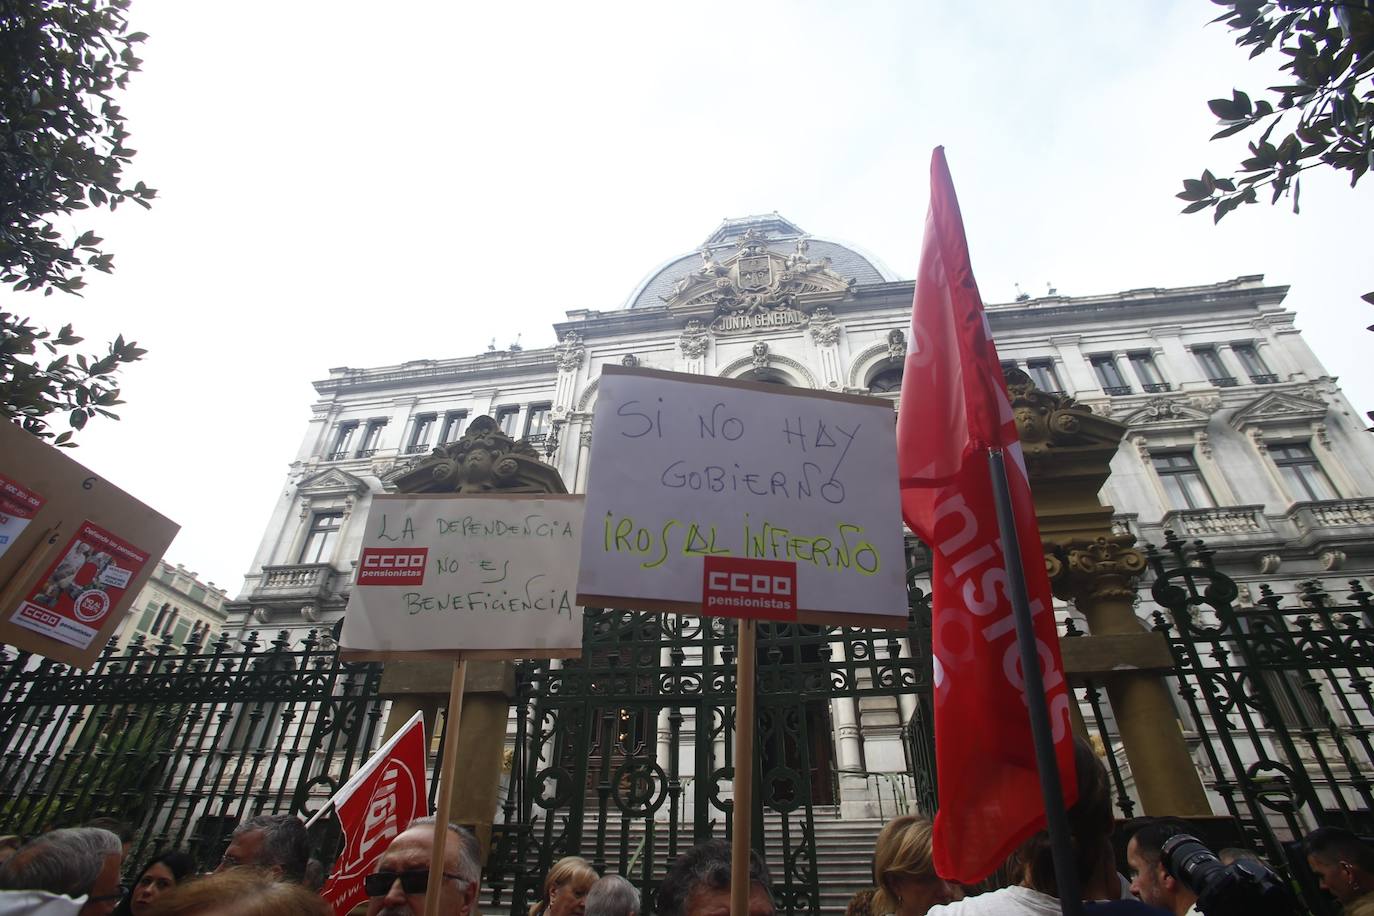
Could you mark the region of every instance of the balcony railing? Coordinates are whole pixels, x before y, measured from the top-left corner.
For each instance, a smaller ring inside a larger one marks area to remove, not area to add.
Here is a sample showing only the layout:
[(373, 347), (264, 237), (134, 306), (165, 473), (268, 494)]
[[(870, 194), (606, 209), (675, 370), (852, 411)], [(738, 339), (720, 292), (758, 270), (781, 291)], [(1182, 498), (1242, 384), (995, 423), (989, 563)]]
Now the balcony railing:
[(264, 566), (262, 579), (252, 593), (252, 598), (312, 598), (322, 596), (327, 589), (333, 568), (328, 564), (298, 564), (279, 566)]
[(1187, 509), (1174, 510), (1166, 514), (1160, 522), (1161, 527), (1169, 529), (1183, 537), (1204, 537), (1220, 535), (1268, 534), (1272, 529), (1263, 511), (1263, 506), (1242, 506), (1238, 507)]
[(335, 461), (347, 460), (349, 458), (349, 454), (347, 450), (336, 451), (329, 454), (326, 460)]
[(407, 447), (406, 454), (416, 454), (425, 453), (429, 451), (431, 447), (427, 444), (423, 443), (416, 443)]
[(1225, 376), (1219, 377), (1212, 377), (1208, 380), (1215, 386), (1224, 388), (1235, 387), (1238, 385), (1238, 381), (1235, 377)]
[(1133, 394), (1133, 389), (1127, 384), (1122, 386), (1104, 386), (1105, 393), (1110, 396), (1121, 396)]
[(1142, 383), (1142, 390), (1147, 393), (1153, 393), (1168, 392), (1172, 390), (1170, 383), (1165, 382)]
[(1250, 374), (1252, 384), (1263, 385), (1277, 384), (1279, 380), (1276, 374), (1263, 374)]
[(1289, 510), (1289, 516), (1297, 527), (1304, 533), (1315, 530), (1374, 526), (1374, 497), (1343, 500), (1327, 500), (1295, 503)]
[(378, 448), (370, 448), (366, 449), (360, 449), (355, 456), (359, 459), (363, 459), (370, 458), (376, 455), (379, 450)]

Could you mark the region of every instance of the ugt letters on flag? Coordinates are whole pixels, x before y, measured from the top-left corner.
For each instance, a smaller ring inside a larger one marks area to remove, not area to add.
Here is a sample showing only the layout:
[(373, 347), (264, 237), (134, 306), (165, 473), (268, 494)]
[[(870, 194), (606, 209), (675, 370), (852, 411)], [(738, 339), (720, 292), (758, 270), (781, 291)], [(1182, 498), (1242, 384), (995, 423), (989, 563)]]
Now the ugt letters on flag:
[[(935, 148), (931, 165), (931, 197), (915, 291), (897, 427), (903, 518), (932, 550), (932, 623), (935, 730), (939, 801), (934, 837), (935, 868), (942, 877), (971, 884), (985, 878), (1045, 822), (1005, 564), (1020, 563), (1024, 572), (1066, 806), (1076, 800), (1069, 695), (1062, 671), (1051, 596), (1025, 466), (999, 360), (972, 270), (960, 212), (942, 148)], [(994, 448), (1004, 449), (1021, 556), (1005, 557), (999, 534), (987, 453)]]
[(407, 828), (411, 821), (428, 813), (428, 795), (426, 785), (426, 741), (422, 714), (417, 712), (331, 800), (344, 834), (344, 847), (321, 894), (338, 916), (344, 916), (354, 907), (368, 900), (362, 879), (374, 870), (377, 861), (393, 839)]

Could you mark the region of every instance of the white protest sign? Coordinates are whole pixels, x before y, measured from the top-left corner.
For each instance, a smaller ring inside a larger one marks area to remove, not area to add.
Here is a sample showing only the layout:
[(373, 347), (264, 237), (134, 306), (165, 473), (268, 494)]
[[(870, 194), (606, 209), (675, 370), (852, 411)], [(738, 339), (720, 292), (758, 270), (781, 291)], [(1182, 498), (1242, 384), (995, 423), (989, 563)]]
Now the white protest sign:
[(740, 607), (770, 607), (769, 582), (779, 582), (778, 593), (793, 586), (774, 573), (795, 569), (794, 617), (800, 621), (885, 624), (908, 615), (892, 404), (880, 399), (607, 365), (602, 371), (595, 408), (578, 597), (579, 603), (755, 617), (792, 616), (724, 609), (703, 597), (709, 588), (758, 585)]
[(575, 599), (583, 498), (563, 495), (381, 495), (374, 498), (366, 525), (357, 573), (340, 636), (341, 652), (349, 659), (544, 657), (580, 656), (583, 614)]

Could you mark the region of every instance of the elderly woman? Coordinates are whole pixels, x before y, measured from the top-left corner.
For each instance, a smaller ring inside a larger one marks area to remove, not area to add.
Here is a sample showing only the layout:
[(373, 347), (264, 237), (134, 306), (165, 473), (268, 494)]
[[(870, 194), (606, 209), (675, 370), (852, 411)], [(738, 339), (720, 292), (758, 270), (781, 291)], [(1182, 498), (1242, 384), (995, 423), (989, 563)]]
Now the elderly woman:
[(545, 879), (542, 897), (529, 909), (529, 916), (584, 916), (586, 897), (592, 886), (598, 880), (598, 874), (586, 860), (577, 856), (567, 856), (553, 865)]
[(870, 911), (877, 916), (924, 916), (932, 906), (961, 899), (963, 895), (959, 886), (942, 879), (934, 869), (932, 848), (933, 826), (929, 819), (915, 815), (906, 815), (894, 819), (884, 827), (877, 841), (874, 859), (874, 881), (877, 889), (870, 905)]

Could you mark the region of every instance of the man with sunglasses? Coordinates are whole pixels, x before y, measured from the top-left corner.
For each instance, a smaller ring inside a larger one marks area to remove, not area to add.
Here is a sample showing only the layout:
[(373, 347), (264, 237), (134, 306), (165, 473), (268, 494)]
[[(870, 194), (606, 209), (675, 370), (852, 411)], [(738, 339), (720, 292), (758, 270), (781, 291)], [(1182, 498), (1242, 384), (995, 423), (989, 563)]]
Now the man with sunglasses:
[(1335, 827), (1321, 827), (1309, 834), (1304, 841), (1308, 865), (1319, 880), (1322, 888), (1330, 893), (1341, 903), (1343, 916), (1374, 916), (1374, 851), (1352, 832)]
[[(394, 839), (380, 858), (373, 873), (364, 878), (364, 885), (369, 898), (367, 916), (423, 916), (425, 896), (431, 877), (429, 870), (435, 821), (432, 816), (413, 820), (409, 827)], [(470, 916), (476, 912), (480, 878), (480, 846), (470, 831), (449, 823), (446, 840), (439, 908), (441, 916)]]

